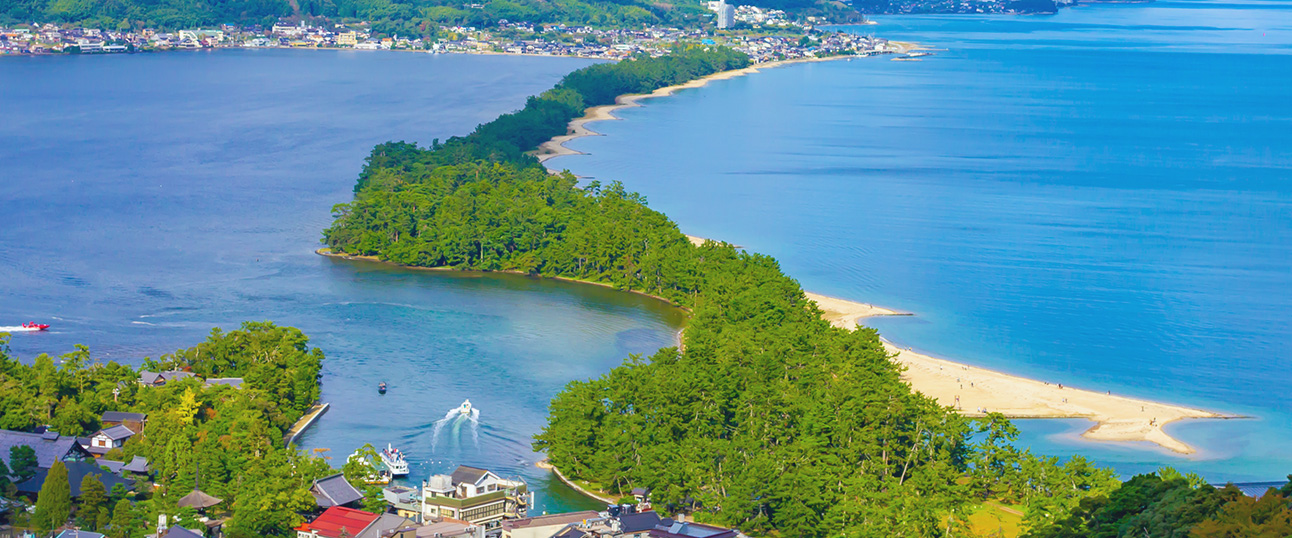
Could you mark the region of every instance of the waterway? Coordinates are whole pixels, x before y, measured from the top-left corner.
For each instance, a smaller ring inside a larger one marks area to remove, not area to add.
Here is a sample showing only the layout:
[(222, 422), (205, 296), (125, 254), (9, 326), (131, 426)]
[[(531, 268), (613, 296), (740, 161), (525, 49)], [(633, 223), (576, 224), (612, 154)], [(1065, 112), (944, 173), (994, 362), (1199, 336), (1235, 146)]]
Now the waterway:
[(873, 320), (885, 337), (924, 352), (1057, 383), (1249, 415), (1252, 420), (1179, 422), (1166, 429), (1201, 450), (1187, 458), (1147, 446), (1092, 443), (1078, 437), (1089, 421), (1021, 421), (1023, 447), (1058, 456), (1081, 454), (1128, 474), (1170, 465), (1216, 480), (1277, 480), (1292, 472), (1292, 360), (1292, 100), (1292, 4), (1271, 1), (1169, 0), (1154, 3), (1080, 6), (1049, 16), (879, 16), (879, 25), (846, 28), (941, 49), (917, 62), (875, 58), (796, 65), (711, 84), (616, 113), (625, 120), (590, 124), (607, 136), (576, 139), (568, 146), (590, 154), (552, 159), (548, 165), (604, 182), (619, 179), (693, 235), (722, 239), (774, 257), (810, 291), (914, 311), (915, 317)]
[[(314, 254), (334, 203), (347, 202), (364, 158), (373, 145), (389, 140), (429, 141), (465, 132), (523, 104), (525, 97), (545, 89), (589, 60), (355, 51), (250, 50), (113, 56), (0, 58), (0, 326), (34, 319), (54, 324), (49, 333), (12, 335), (11, 350), (28, 361), (38, 353), (61, 354), (83, 342), (98, 359), (131, 363), (193, 345), (214, 327), (235, 328), (244, 320), (269, 320), (303, 329), (326, 354), (322, 396), (333, 407), (300, 441), (337, 464), (362, 443), (398, 445), (412, 460), (412, 482), (464, 463), (527, 479), (537, 491), (538, 510), (562, 511), (596, 506), (538, 469), (528, 439), (544, 425), (547, 401), (569, 380), (599, 376), (632, 353), (650, 352), (673, 343), (681, 315), (648, 298), (587, 286), (513, 276), (428, 273), (329, 259)], [(451, 424), (432, 440), (435, 421), (468, 397), (480, 411), (479, 425)], [(384, 380), (391, 387), (384, 397), (375, 388)]]

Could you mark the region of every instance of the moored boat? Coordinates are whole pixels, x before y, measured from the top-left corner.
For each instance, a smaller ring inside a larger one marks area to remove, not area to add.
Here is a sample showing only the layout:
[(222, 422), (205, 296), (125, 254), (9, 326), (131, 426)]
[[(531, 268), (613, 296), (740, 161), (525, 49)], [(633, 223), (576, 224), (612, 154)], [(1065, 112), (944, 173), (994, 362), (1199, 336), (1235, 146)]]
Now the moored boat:
[(388, 444), (387, 448), (382, 450), (379, 454), (383, 464), (389, 471), (392, 476), (405, 476), (409, 474), (409, 465), (403, 454), (399, 450)]

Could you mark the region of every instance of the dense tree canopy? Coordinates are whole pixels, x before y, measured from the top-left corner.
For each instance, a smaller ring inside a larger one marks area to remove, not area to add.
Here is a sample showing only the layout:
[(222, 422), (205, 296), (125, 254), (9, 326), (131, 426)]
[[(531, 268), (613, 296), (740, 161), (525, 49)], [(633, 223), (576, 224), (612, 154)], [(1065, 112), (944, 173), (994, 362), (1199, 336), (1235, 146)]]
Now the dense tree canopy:
[[(0, 386), (13, 388), (0, 393), (5, 429), (29, 430), (40, 424), (51, 424), (63, 435), (85, 435), (100, 428), (99, 417), (104, 411), (130, 411), (148, 414), (146, 428), (108, 457), (127, 460), (136, 455), (147, 457), (159, 487), (145, 503), (133, 505), (123, 492), (114, 492), (115, 507), (87, 477), (89, 496), (80, 498), (77, 518), (85, 527), (108, 525), (112, 536), (133, 536), (158, 514), (177, 515), (176, 501), (199, 485), (203, 491), (226, 500), (222, 507), (232, 510), (225, 530), (230, 537), (290, 536), (314, 501), (307, 491), (313, 479), (332, 473), (325, 462), (283, 447), (283, 433), (318, 399), (322, 351), (308, 346), (308, 340), (299, 330), (263, 322), (248, 322), (236, 331), (213, 330), (209, 338), (197, 346), (144, 362), (145, 370), (185, 370), (199, 376), (171, 381), (162, 386), (140, 386), (138, 370), (122, 364), (92, 362), (86, 347), (63, 356), (58, 367), (48, 355), (37, 356), (29, 366), (10, 356), (0, 341)], [(62, 490), (39, 495), (45, 505), (33, 522), (56, 527), (66, 520), (71, 504), (64, 505)], [(201, 378), (242, 377), (242, 387), (205, 384)], [(64, 488), (67, 473), (63, 470), (62, 484), (46, 479), (46, 487)], [(12, 459), (25, 466), (25, 454)]]
[[(682, 347), (662, 349), (649, 357), (634, 356), (602, 377), (570, 383), (551, 403), (548, 424), (534, 442), (567, 475), (594, 483), (613, 495), (648, 486), (657, 508), (692, 511), (700, 519), (783, 536), (966, 536), (969, 509), (988, 498), (1024, 509), (1034, 536), (1066, 536), (1112, 528), (1161, 529), (1151, 536), (1184, 536), (1192, 525), (1219, 513), (1204, 501), (1230, 496), (1174, 472), (1152, 477), (1196, 508), (1144, 499), (1137, 482), (1120, 485), (1112, 473), (1078, 457), (1063, 461), (1015, 449), (1017, 430), (1000, 414), (972, 422), (909, 389), (873, 330), (846, 331), (832, 327), (774, 260), (717, 243), (693, 246), (671, 221), (618, 184), (579, 184), (569, 173), (550, 174), (525, 153), (556, 134), (585, 107), (609, 103), (621, 93), (637, 93), (744, 64), (739, 57), (719, 50), (692, 49), (658, 59), (598, 65), (575, 72), (518, 111), (479, 127), (474, 133), (423, 149), (407, 143), (386, 143), (375, 148), (359, 180), (354, 201), (335, 207), (336, 220), (323, 239), (335, 252), (373, 256), (404, 265), (481, 270), (507, 270), (592, 281), (655, 295), (692, 310)], [(1256, 512), (1263, 524), (1278, 525), (1278, 516), (1264, 505), (1238, 508), (1225, 522)]]

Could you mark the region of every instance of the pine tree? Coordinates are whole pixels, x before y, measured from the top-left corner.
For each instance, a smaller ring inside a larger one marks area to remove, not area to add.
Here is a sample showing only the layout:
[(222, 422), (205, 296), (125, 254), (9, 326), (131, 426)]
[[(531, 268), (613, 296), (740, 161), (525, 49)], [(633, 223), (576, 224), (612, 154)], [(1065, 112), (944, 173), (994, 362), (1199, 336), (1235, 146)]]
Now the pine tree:
[(65, 524), (71, 514), (72, 501), (67, 469), (63, 462), (58, 461), (51, 467), (39, 492), (33, 524), (41, 534), (45, 534)]
[(96, 516), (93, 530), (98, 531), (104, 531), (110, 523), (111, 519), (111, 514), (108, 508), (105, 506), (98, 509)]
[(82, 480), (80, 486), (81, 493), (78, 508), (78, 516), (83, 520), (85, 525), (92, 527), (91, 530), (97, 530), (95, 523), (101, 509), (106, 507), (107, 499), (106, 489), (98, 477), (93, 474), (87, 474)]
[(15, 482), (22, 482), (27, 480), (34, 476), (37, 466), (37, 460), (34, 449), (26, 445), (17, 445), (10, 448), (10, 464), (12, 473)]
[(106, 534), (112, 538), (129, 538), (135, 526), (135, 520), (133, 512), (133, 506), (129, 500), (123, 499), (118, 501), (113, 511), (111, 522)]

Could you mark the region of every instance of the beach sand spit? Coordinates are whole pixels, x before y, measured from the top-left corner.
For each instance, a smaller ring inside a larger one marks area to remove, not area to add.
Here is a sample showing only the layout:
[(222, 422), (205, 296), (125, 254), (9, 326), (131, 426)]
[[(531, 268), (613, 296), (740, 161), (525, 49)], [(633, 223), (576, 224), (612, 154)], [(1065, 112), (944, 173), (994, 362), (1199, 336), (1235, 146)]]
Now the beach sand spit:
[(723, 80), (756, 73), (762, 70), (793, 64), (825, 61), (849, 58), (857, 58), (857, 56), (835, 56), (824, 58), (804, 58), (763, 63), (740, 69), (724, 71), (681, 84), (660, 88), (648, 94), (625, 95), (619, 96), (614, 104), (587, 108), (584, 116), (573, 120), (568, 125), (567, 134), (555, 137), (540, 145), (534, 156), (542, 162), (554, 157), (583, 154), (568, 148), (563, 145), (571, 140), (586, 136), (591, 136), (600, 134), (586, 127), (587, 122), (621, 119), (613, 115), (613, 111), (623, 108), (641, 106), (638, 101), (645, 99), (671, 95), (678, 90), (701, 87), (715, 80)]
[[(999, 412), (1010, 418), (1085, 418), (1096, 423), (1081, 435), (1087, 439), (1099, 441), (1146, 441), (1180, 454), (1193, 454), (1195, 449), (1164, 432), (1163, 425), (1179, 420), (1202, 418), (1239, 418), (1231, 415), (1120, 396), (1025, 378), (929, 356), (883, 341), (895, 361), (906, 367), (903, 377), (915, 390), (935, 399), (941, 404), (952, 407), (965, 416), (979, 417), (988, 412)], [(872, 305), (807, 293), (808, 298), (816, 302), (824, 313), (823, 317), (837, 327), (854, 330), (859, 319), (873, 316), (898, 315), (902, 313)]]

